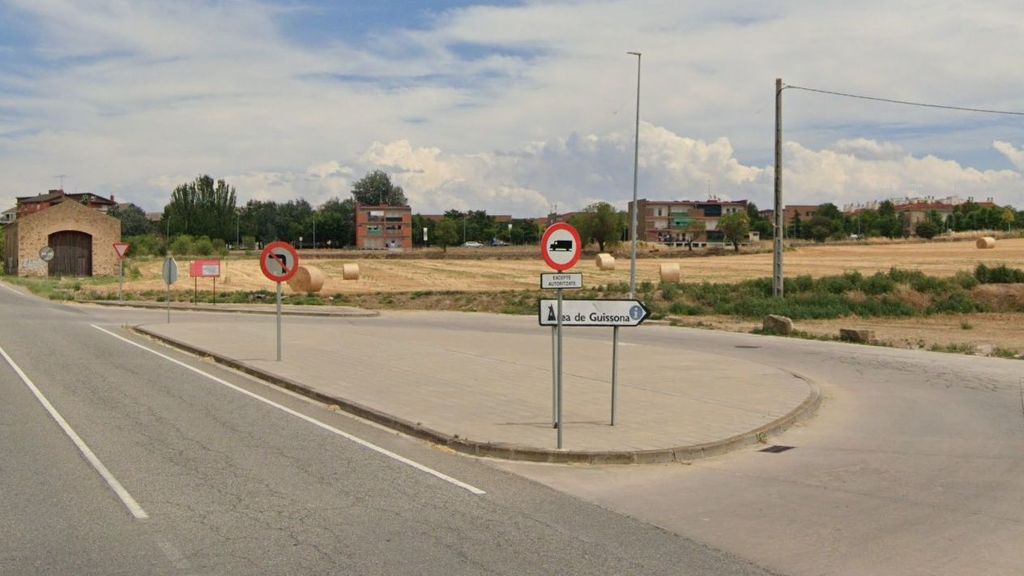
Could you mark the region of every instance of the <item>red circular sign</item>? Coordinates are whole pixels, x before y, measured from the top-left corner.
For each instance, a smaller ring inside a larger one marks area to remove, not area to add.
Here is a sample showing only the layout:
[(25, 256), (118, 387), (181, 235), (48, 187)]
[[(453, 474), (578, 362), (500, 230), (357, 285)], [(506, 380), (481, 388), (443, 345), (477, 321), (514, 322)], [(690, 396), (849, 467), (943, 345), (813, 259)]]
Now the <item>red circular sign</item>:
[(260, 266), (262, 271), (267, 278), (276, 282), (285, 282), (292, 278), (297, 272), (299, 259), (297, 252), (294, 247), (285, 242), (276, 241), (267, 245), (262, 252), (260, 258)]
[(546, 229), (542, 237), (541, 243), (542, 255), (545, 261), (550, 267), (559, 272), (571, 269), (578, 263), (582, 251), (581, 238), (576, 228), (567, 223), (561, 222), (554, 224)]

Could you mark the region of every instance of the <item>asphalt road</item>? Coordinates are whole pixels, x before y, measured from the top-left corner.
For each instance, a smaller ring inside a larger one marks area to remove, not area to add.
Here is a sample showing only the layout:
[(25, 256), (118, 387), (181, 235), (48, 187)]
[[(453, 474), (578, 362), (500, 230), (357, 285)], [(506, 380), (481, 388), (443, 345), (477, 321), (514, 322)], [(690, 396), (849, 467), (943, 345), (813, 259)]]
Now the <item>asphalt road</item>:
[(521, 464), (500, 466), (606, 507), (734, 553), (780, 573), (796, 575), (958, 575), (975, 574), (1017, 576), (1024, 574), (1024, 364), (1020, 361), (686, 329), (653, 327), (625, 335), (626, 342), (666, 348), (666, 353), (685, 348), (792, 369), (817, 380), (824, 398), (815, 418), (769, 440), (769, 444), (793, 447), (775, 454), (754, 448), (684, 466), (560, 468)]
[[(712, 574), (767, 574), (753, 563), (652, 525), (580, 500), (480, 461), (448, 453), (361, 422), (194, 358), (160, 348), (162, 358), (123, 339), (156, 349), (155, 344), (129, 335), (120, 324), (162, 318), (162, 313), (68, 307), (20, 295), (0, 285), (0, 346), (7, 358), (0, 363), (0, 574)], [(91, 451), (110, 477), (106, 481), (47, 410), (33, 386)], [(343, 435), (347, 433), (381, 449), (374, 449)], [(124, 488), (120, 498), (108, 480)]]

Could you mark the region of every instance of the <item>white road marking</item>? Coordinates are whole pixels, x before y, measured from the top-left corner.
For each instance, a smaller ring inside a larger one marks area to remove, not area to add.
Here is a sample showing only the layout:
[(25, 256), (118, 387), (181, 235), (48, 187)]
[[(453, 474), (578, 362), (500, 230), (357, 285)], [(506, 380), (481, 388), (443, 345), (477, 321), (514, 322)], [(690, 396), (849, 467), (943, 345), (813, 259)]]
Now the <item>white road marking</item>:
[(1, 286), (7, 290), (19, 296), (24, 297), (25, 297), (25, 294), (11, 287), (4, 283), (0, 283), (0, 287)]
[(104, 465), (76, 432), (72, 428), (35, 385), (31, 380), (4, 350), (0, 347), (0, 354), (14, 370), (43, 406), (69, 437), (87, 460), (107, 483), (136, 519), (145, 519), (149, 516), (136, 501)]
[(137, 343), (96, 325), (91, 323), (92, 327), (124, 342), (146, 351), (250, 397), (292, 415), (362, 446), (466, 490), (476, 495), (483, 495), (487, 492), (476, 487), (458, 480), (440, 472), (355, 436), (254, 393), (157, 351)]

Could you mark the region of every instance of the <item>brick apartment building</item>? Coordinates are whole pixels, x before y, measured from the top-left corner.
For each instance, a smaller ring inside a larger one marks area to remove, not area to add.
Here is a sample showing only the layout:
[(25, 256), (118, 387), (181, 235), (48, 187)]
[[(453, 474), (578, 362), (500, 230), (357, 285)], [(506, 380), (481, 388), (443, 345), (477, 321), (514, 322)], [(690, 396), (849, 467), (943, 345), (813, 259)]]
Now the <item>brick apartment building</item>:
[(356, 246), (360, 249), (400, 249), (407, 250), (412, 249), (412, 217), (411, 206), (381, 206), (359, 205), (356, 208)]
[[(640, 199), (637, 202), (637, 238), (642, 241), (667, 244), (673, 246), (683, 246), (692, 241), (694, 246), (725, 245), (724, 233), (718, 228), (719, 219), (723, 216), (747, 211), (748, 200), (727, 201), (714, 199), (703, 201), (663, 201)], [(634, 202), (630, 202), (628, 208), (631, 215)]]

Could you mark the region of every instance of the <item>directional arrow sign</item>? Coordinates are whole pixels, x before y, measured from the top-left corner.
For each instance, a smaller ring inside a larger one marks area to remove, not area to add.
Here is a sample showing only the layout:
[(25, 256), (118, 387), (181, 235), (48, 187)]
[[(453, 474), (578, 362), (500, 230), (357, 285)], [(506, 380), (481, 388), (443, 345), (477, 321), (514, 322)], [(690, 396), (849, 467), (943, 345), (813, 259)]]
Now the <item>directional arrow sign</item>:
[[(639, 300), (562, 300), (562, 326), (609, 326), (630, 327), (640, 325), (650, 314)], [(557, 322), (558, 301), (554, 299), (541, 299), (539, 303), (538, 319), (541, 326), (555, 326)]]

